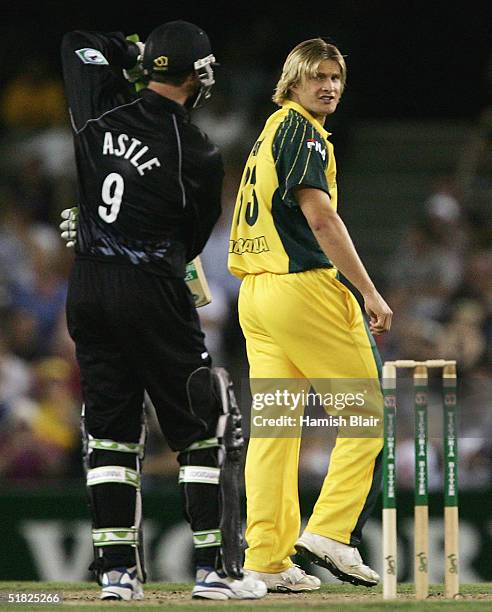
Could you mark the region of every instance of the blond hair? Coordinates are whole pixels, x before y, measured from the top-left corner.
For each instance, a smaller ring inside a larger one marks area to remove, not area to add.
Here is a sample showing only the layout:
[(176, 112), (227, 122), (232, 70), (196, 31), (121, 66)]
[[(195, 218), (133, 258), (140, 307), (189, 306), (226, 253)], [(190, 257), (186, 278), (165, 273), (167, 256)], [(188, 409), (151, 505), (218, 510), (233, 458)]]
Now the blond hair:
[(311, 78), (315, 76), (318, 70), (320, 63), (325, 60), (333, 60), (339, 64), (341, 75), (342, 94), (345, 86), (347, 69), (344, 58), (336, 46), (327, 42), (321, 38), (313, 38), (300, 43), (294, 47), (287, 57), (283, 67), (281, 76), (276, 86), (274, 94), (272, 97), (273, 102), (280, 106), (287, 100), (290, 99), (290, 89), (299, 83), (305, 78)]

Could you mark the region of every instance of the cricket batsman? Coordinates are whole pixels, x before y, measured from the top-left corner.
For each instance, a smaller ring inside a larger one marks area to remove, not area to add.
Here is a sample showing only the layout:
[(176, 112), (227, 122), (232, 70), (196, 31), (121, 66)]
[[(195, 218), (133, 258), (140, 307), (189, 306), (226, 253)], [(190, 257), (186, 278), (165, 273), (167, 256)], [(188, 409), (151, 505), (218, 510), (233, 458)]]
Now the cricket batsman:
[[(141, 480), (146, 440), (144, 393), (149, 395), (162, 431), (171, 449), (177, 452), (184, 516), (190, 525), (196, 575), (192, 596), (203, 600), (256, 599), (265, 596), (266, 586), (259, 580), (244, 575), (238, 486), (242, 444), (241, 421), (230, 378), (224, 369), (212, 367), (191, 291), (185, 281), (185, 265), (200, 254), (220, 214), (223, 165), (219, 149), (190, 120), (189, 111), (209, 98), (214, 84), (215, 60), (207, 34), (193, 23), (173, 20), (154, 29), (144, 43), (126, 39), (122, 33), (75, 31), (64, 35), (61, 50), (65, 88), (70, 110), (78, 178), (78, 210), (74, 237), (67, 217), (69, 239), (76, 244), (67, 300), (67, 325), (76, 347), (84, 403), (82, 423), (87, 492), (92, 518), (93, 570), (100, 583), (102, 600), (142, 600), (146, 578), (143, 539)], [(132, 81), (140, 77), (146, 85), (137, 92)]]

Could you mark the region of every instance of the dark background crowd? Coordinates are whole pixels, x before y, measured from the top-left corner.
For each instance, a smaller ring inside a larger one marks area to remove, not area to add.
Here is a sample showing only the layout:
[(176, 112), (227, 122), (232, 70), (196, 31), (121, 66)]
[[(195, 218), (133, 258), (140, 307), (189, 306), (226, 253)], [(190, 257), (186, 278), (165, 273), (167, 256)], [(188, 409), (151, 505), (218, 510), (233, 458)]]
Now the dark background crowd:
[[(202, 257), (213, 295), (212, 303), (199, 311), (214, 363), (229, 367), (242, 398), (248, 375), (242, 334), (238, 324), (236, 302), (239, 282), (226, 269), (230, 218), (243, 164), (265, 118), (274, 110), (271, 95), (287, 52), (299, 41), (319, 35), (327, 37), (347, 56), (348, 84), (339, 111), (326, 122), (337, 152), (340, 209), (369, 272), (394, 311), (394, 329), (378, 341), (383, 359), (404, 358), (423, 359), (439, 357), (458, 360), (462, 411), (461, 468), (463, 487), (488, 487), (492, 473), (492, 421), (490, 417), (492, 360), (492, 44), (486, 8), (472, 2), (449, 8), (445, 3), (333, 2), (325, 9), (256, 8), (250, 4), (233, 17), (229, 3), (171, 3), (163, 8), (135, 4), (73, 5), (49, 1), (36, 5), (17, 3), (4, 8), (0, 40), (0, 396), (0, 483), (33, 487), (81, 477), (79, 421), (81, 396), (73, 344), (67, 333), (64, 306), (73, 253), (61, 242), (58, 231), (60, 210), (77, 204), (76, 181), (71, 135), (60, 70), (59, 47), (63, 32), (71, 29), (116, 30), (146, 36), (156, 24), (180, 17), (198, 24), (209, 33), (218, 62), (216, 89), (210, 105), (195, 113), (195, 120), (222, 149), (226, 169), (222, 216)], [(177, 463), (158, 432), (149, 406), (150, 435), (144, 481), (149, 487), (177, 471)], [(302, 483), (319, 482), (329, 459), (329, 435), (321, 432), (305, 440), (302, 457)], [(430, 454), (430, 487), (440, 487), (439, 390), (435, 378), (431, 380), (431, 431), (435, 431)], [(402, 420), (399, 466), (402, 486), (412, 486), (413, 436), (410, 419)], [(402, 416), (411, 415), (410, 399), (402, 397)]]

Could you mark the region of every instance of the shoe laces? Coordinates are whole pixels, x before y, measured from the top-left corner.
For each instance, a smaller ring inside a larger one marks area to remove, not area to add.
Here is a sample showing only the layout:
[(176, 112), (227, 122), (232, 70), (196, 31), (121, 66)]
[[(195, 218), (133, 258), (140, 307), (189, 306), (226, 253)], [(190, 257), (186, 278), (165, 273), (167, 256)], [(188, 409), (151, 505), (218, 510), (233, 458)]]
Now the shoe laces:
[(214, 568), (210, 567), (199, 567), (196, 571), (196, 580), (197, 582), (201, 582), (205, 581), (208, 576), (213, 572), (214, 574), (215, 572), (218, 577), (220, 577)]
[[(123, 578), (127, 577), (130, 581), (134, 581), (136, 578), (136, 567), (134, 566), (130, 568), (124, 567), (119, 567), (109, 570), (103, 574), (103, 583), (112, 584), (120, 584)], [(127, 582), (125, 586), (129, 584)]]
[(361, 556), (357, 548), (354, 548), (354, 558), (357, 563), (363, 565), (363, 561)]
[(297, 565), (293, 565), (293, 566), (289, 568), (285, 571), (281, 573), (281, 577), (285, 580), (290, 582), (291, 584), (295, 584), (303, 580), (307, 573)]
[(364, 565), (360, 554), (357, 548), (351, 547), (350, 546), (350, 550), (345, 550), (347, 564), (349, 564), (353, 567)]

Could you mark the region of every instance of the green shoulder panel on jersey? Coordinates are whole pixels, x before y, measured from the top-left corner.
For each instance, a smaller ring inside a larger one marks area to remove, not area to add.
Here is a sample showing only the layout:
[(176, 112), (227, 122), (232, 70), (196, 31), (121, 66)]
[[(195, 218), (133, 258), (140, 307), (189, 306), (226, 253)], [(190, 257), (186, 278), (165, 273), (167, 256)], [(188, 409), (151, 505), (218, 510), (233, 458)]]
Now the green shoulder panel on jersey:
[(279, 185), (279, 194), (285, 206), (292, 207), (297, 206), (293, 191), (297, 186), (302, 185), (320, 189), (329, 194), (326, 172), (328, 161), (328, 153), (326, 143), (323, 138), (309, 121), (295, 110), (290, 109), (287, 115), (278, 128), (272, 143), (272, 152)]

